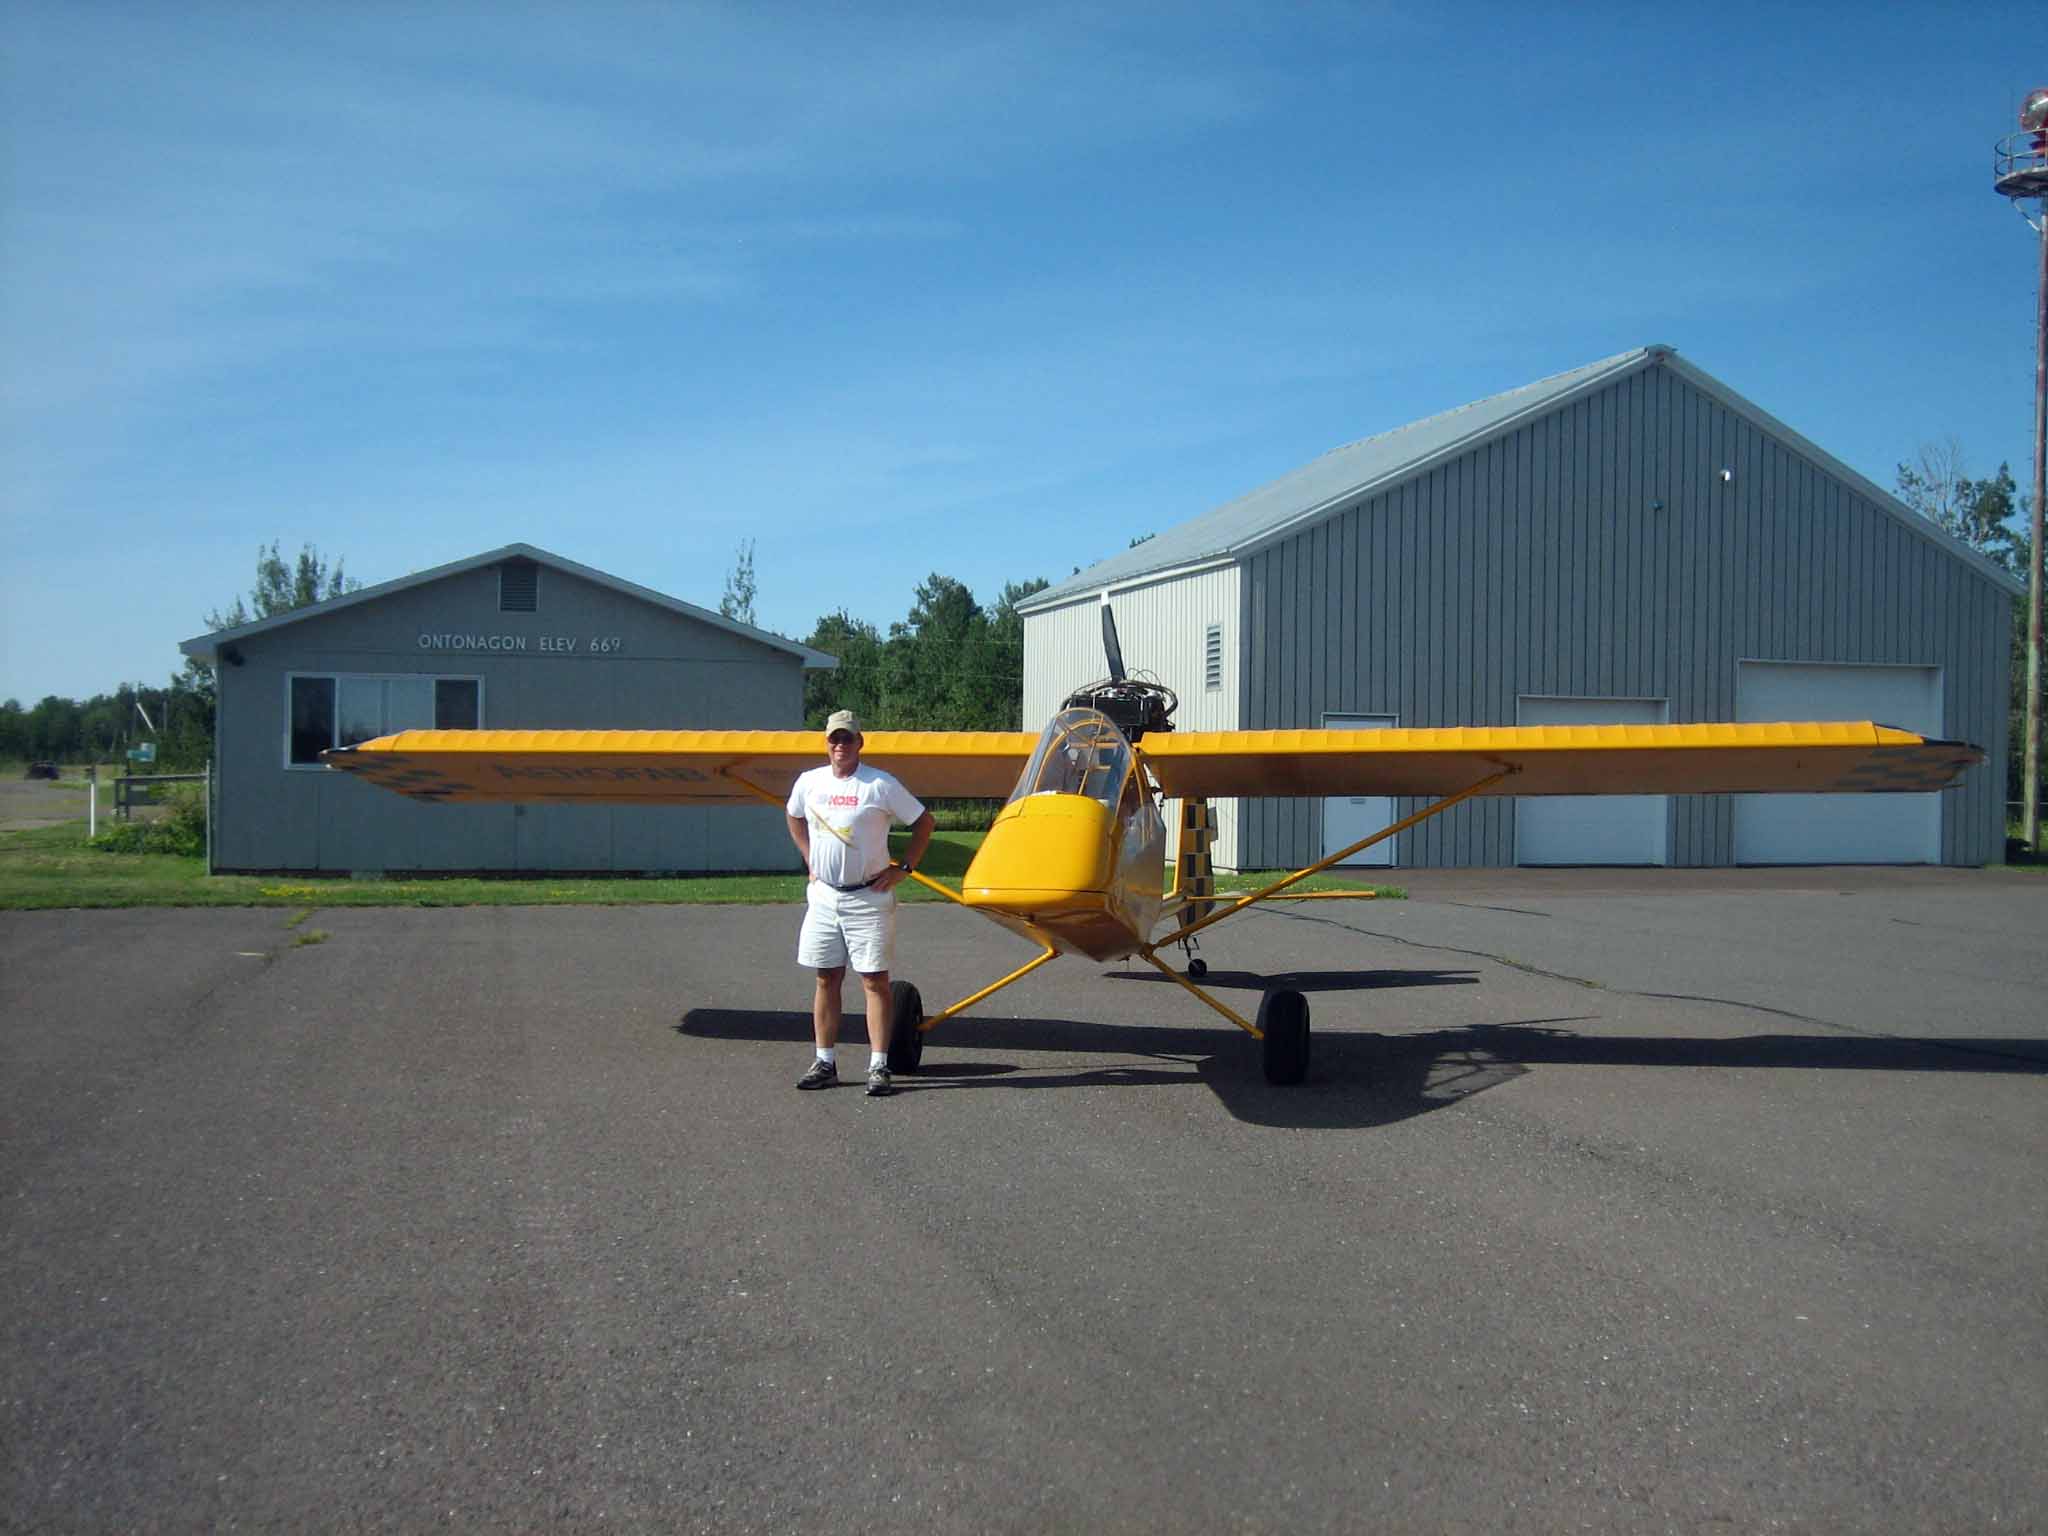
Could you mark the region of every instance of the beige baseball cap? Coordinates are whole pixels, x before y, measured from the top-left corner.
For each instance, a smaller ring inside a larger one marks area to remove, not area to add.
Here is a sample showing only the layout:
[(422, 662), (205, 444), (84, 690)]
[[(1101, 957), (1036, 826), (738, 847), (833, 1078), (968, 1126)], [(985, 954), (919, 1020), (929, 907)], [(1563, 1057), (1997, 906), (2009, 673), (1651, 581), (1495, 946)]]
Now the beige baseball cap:
[(828, 718), (825, 729), (828, 737), (835, 732), (846, 731), (858, 736), (863, 735), (862, 725), (858, 716), (852, 710), (840, 710), (832, 713)]

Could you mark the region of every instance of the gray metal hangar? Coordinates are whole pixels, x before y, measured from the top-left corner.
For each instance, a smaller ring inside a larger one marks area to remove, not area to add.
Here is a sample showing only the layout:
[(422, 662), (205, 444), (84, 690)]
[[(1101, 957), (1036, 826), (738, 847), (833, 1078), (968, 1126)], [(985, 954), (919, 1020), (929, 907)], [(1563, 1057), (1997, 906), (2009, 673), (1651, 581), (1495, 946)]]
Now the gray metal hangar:
[[(1651, 345), (1344, 446), (1264, 487), (1104, 561), (1024, 602), (1026, 720), (1043, 719), (1069, 690), (1103, 673), (1098, 604), (1113, 602), (1125, 660), (1177, 690), (1182, 729), (1866, 719), (1983, 745), (1990, 760), (1943, 795), (1606, 797), (1471, 801), (1360, 856), (1414, 867), (1531, 864), (1979, 863), (2002, 860), (2010, 612), (2019, 582), (1667, 347)], [(1217, 862), (1226, 867), (1299, 867), (1411, 812), (1415, 801), (1250, 799), (1218, 806)]]
[(466, 871), (629, 872), (794, 869), (798, 863), (775, 810), (586, 806), (432, 805), (404, 799), (323, 768), (318, 752), (407, 728), (793, 728), (801, 726), (805, 670), (837, 666), (831, 656), (525, 544), (514, 545), (183, 643), (185, 653), (214, 662), (217, 676), (214, 867), (221, 872)]

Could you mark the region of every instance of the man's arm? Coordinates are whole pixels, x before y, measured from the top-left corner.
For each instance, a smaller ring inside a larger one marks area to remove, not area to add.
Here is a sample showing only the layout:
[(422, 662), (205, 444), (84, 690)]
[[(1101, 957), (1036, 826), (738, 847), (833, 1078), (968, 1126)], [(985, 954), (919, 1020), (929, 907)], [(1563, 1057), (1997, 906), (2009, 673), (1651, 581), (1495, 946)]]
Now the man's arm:
[(873, 886), (884, 893), (909, 878), (907, 871), (920, 863), (935, 829), (933, 814), (927, 808), (911, 826), (910, 838), (901, 864), (893, 863), (876, 878)]
[(913, 868), (920, 864), (935, 830), (935, 818), (928, 808), (913, 825), (903, 864)]
[(809, 830), (807, 820), (792, 816), (785, 816), (790, 837), (804, 863), (808, 879), (810, 875), (810, 847)]

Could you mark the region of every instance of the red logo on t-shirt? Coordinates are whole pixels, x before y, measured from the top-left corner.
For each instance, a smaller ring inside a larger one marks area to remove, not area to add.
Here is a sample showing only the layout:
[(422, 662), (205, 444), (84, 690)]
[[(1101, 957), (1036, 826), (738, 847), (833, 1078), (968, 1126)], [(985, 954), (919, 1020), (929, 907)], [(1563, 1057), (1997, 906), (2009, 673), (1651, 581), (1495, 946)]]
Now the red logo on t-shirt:
[(824, 798), (827, 804), (833, 806), (857, 806), (859, 797), (851, 795), (831, 795)]

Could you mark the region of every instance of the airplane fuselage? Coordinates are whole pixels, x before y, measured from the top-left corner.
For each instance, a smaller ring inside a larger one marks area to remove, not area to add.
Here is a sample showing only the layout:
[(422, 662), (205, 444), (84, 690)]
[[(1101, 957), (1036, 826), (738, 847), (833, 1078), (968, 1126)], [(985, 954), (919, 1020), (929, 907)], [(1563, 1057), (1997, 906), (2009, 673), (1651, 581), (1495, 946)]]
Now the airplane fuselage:
[(1052, 720), (1011, 796), (991, 826), (963, 881), (962, 902), (1017, 932), (1056, 949), (1102, 960), (1126, 957), (1147, 944), (1165, 906), (1165, 827), (1140, 759), (1115, 725), (1095, 710), (1068, 709)]

